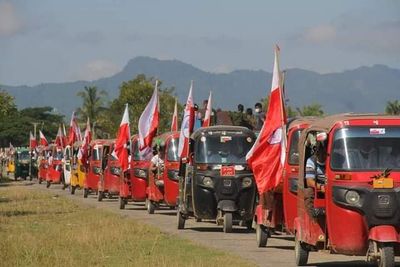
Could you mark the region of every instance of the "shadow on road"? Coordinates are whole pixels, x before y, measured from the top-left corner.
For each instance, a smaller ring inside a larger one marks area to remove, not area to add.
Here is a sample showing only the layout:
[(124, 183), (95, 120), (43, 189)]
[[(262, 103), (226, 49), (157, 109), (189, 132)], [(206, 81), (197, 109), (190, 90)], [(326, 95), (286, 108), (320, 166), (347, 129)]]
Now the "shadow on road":
[[(315, 264), (311, 263), (306, 266), (330, 267), (365, 267), (376, 266), (376, 265), (368, 263), (364, 261), (354, 260), (356, 261), (338, 261), (323, 263), (319, 263)], [(397, 264), (396, 266), (398, 266)]]

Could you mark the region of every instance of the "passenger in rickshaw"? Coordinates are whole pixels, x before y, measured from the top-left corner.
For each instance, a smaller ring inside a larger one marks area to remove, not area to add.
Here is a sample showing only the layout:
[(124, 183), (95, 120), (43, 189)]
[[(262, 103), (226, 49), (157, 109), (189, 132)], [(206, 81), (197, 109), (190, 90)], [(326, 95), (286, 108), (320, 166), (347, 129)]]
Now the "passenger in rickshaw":
[(322, 141), (318, 141), (316, 142), (313, 155), (307, 159), (306, 166), (305, 176), (307, 189), (305, 191), (305, 205), (307, 209), (311, 216), (315, 218), (319, 216), (324, 214), (326, 212), (321, 208), (314, 208), (314, 201), (316, 193), (320, 195), (324, 195), (325, 191), (325, 185), (326, 181), (325, 170), (326, 165), (327, 153), (326, 140)]
[(400, 147), (395, 147), (397, 146), (393, 147), (392, 146), (392, 150), (390, 154), (388, 159), (387, 160), (387, 164), (389, 168), (400, 168)]
[[(232, 141), (228, 138), (223, 141), (223, 139), (219, 140), (215, 140), (209, 148), (208, 153), (208, 162), (213, 163), (236, 163), (240, 160), (239, 159), (233, 152), (237, 152), (237, 148), (235, 149), (231, 149), (233, 145), (234, 144), (229, 144), (227, 143)], [(212, 139), (220, 139), (220, 137), (215, 137)]]
[(153, 156), (150, 162), (150, 169), (153, 173), (155, 178), (155, 181), (156, 185), (161, 187), (164, 185), (164, 181), (162, 179), (162, 175), (164, 168), (164, 149), (160, 148), (161, 147), (157, 145), (153, 147)]

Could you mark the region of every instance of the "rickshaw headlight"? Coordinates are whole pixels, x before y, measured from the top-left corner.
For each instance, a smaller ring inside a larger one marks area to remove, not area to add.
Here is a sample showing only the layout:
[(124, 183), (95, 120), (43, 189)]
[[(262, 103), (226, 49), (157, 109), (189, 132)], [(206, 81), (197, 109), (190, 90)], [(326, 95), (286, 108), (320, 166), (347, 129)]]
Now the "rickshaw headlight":
[(353, 205), (358, 204), (360, 200), (360, 196), (358, 192), (351, 190), (346, 193), (345, 198), (347, 203)]
[(98, 174), (102, 173), (101, 172), (101, 168), (96, 166), (94, 166), (92, 170), (93, 170), (93, 173)]
[(117, 167), (112, 167), (110, 170), (112, 174), (119, 176), (121, 173), (121, 168)]
[(202, 182), (204, 186), (212, 188), (214, 184), (212, 179), (211, 178), (206, 176), (206, 177), (203, 178)]
[(179, 180), (178, 171), (174, 170), (168, 170), (168, 178), (170, 178), (170, 179), (175, 181)]
[(138, 168), (135, 168), (134, 170), (134, 174), (135, 176), (141, 178), (145, 178), (143, 179), (147, 178), (147, 174), (146, 170)]
[(242, 187), (245, 188), (250, 187), (252, 184), (252, 179), (249, 177), (245, 177), (244, 179), (243, 177), (242, 183)]

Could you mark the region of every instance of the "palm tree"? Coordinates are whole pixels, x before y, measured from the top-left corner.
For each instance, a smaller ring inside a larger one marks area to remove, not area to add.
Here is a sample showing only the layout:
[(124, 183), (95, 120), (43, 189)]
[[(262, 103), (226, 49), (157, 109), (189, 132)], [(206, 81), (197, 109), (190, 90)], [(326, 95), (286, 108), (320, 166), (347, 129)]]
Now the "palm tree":
[(319, 117), (324, 115), (324, 112), (321, 105), (317, 103), (312, 103), (314, 104), (304, 106), (300, 109), (301, 108), (296, 108), (297, 111), (300, 116), (315, 116)]
[[(81, 97), (83, 101), (81, 108), (78, 108), (77, 113), (80, 118), (85, 121), (88, 117), (90, 120), (92, 129), (96, 123), (99, 116), (106, 109), (104, 106), (104, 98), (108, 95), (103, 89), (99, 92), (96, 86), (85, 86), (83, 91), (78, 92), (77, 95)], [(94, 128), (93, 131), (94, 133)]]
[(393, 101), (388, 101), (386, 106), (385, 111), (387, 114), (394, 115), (400, 115), (400, 102), (399, 100), (395, 100)]

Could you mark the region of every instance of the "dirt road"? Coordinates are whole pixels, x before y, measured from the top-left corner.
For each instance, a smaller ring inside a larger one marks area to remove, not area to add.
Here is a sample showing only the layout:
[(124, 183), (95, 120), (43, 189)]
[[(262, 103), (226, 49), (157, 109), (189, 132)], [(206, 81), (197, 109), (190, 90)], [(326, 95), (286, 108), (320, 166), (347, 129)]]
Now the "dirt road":
[[(274, 236), (268, 240), (268, 244), (266, 248), (257, 248), (255, 238), (255, 232), (248, 233), (245, 228), (239, 227), (234, 228), (234, 233), (227, 234), (222, 232), (222, 227), (218, 227), (214, 223), (206, 222), (196, 222), (192, 219), (188, 220), (184, 230), (177, 230), (175, 211), (165, 208), (157, 211), (152, 215), (147, 214), (143, 203), (133, 204), (128, 204), (125, 210), (119, 210), (118, 199), (104, 199), (99, 203), (95, 195), (91, 195), (84, 200), (82, 191), (77, 191), (75, 195), (70, 195), (69, 190), (63, 191), (60, 185), (53, 185), (48, 189), (41, 185), (35, 183), (28, 187), (37, 190), (42, 190), (65, 196), (78, 202), (97, 208), (105, 209), (121, 215), (126, 216), (141, 222), (156, 226), (164, 232), (188, 239), (200, 244), (207, 246), (212, 247), (236, 254), (255, 263), (259, 266), (272, 266), (277, 267), (282, 266), (295, 266), (294, 262), (293, 239), (288, 235)], [(371, 266), (364, 262), (365, 257), (351, 257), (339, 255), (332, 255), (322, 252), (310, 253), (309, 266)]]

